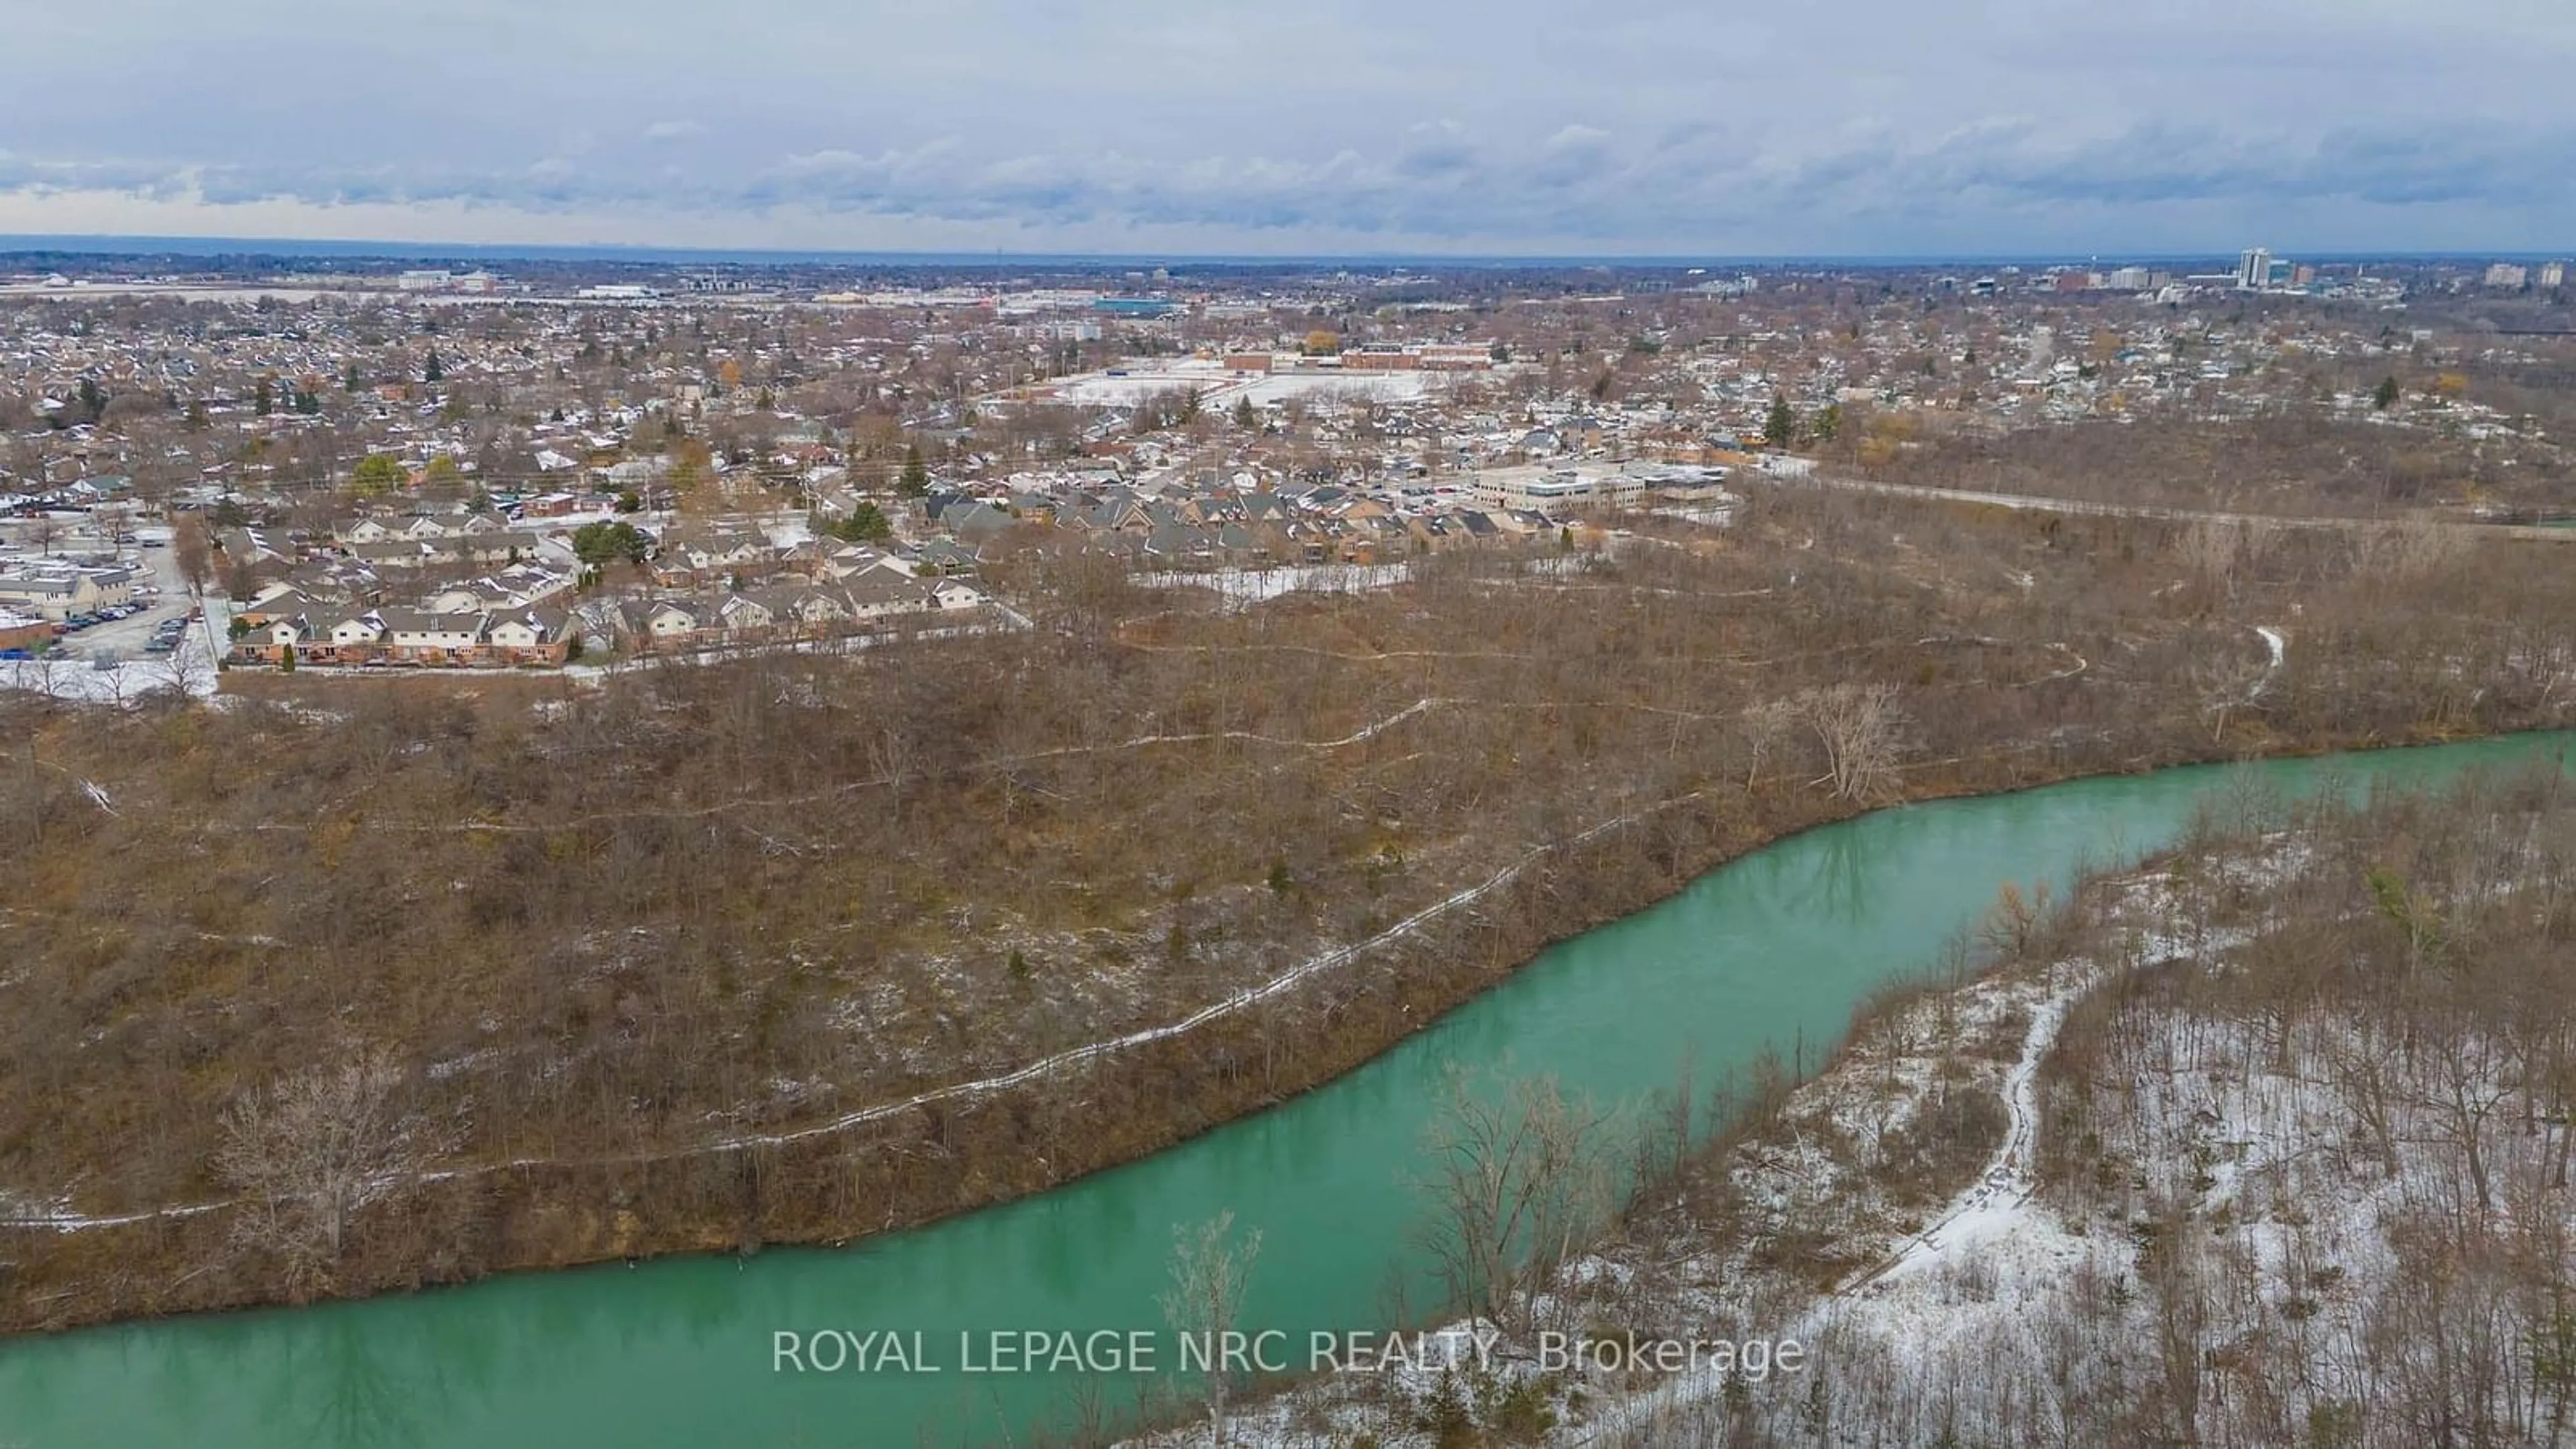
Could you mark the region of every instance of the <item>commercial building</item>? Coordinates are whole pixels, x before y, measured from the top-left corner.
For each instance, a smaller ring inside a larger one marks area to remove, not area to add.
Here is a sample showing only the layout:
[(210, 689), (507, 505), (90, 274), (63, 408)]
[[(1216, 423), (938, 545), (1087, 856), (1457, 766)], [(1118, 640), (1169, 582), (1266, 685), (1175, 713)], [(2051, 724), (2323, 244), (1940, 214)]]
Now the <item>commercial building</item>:
[(0, 608), (59, 622), (72, 616), (132, 601), (134, 575), (127, 566), (91, 567), (42, 562), (0, 570)]
[(1533, 511), (1552, 515), (1581, 509), (1617, 506), (1634, 502), (1645, 491), (1645, 480), (1623, 473), (1596, 473), (1560, 470), (1544, 473), (1517, 471), (1478, 475), (1470, 483), (1470, 495), (1485, 507)]
[(1427, 344), (1419, 347), (1420, 365), (1425, 370), (1457, 371), (1487, 370), (1493, 366), (1492, 344)]

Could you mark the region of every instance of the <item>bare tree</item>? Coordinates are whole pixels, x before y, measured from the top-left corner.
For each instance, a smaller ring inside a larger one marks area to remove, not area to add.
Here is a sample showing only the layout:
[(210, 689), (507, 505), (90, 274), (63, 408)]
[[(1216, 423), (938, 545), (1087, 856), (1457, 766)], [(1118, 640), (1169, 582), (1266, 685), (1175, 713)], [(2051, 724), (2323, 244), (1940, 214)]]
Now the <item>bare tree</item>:
[(202, 597), (207, 584), (213, 576), (212, 547), (208, 528), (201, 513), (190, 513), (178, 520), (173, 530), (172, 548), (177, 568), (193, 595)]
[(2456, 529), (2425, 522), (2404, 522), (2362, 529), (2354, 538), (2354, 572), (2370, 578), (2407, 582), (2427, 577), (2454, 565), (2467, 550), (2467, 539)]
[(2236, 599), (2243, 573), (2260, 565), (2275, 540), (2278, 526), (2266, 521), (2247, 519), (2209, 519), (2192, 524), (2181, 536), (2176, 549), (2183, 564), (2203, 586), (2232, 602)]
[(352, 1214), (415, 1176), (430, 1147), (427, 1136), (399, 1105), (405, 1076), (385, 1050), (370, 1047), (336, 1063), (306, 1068), (242, 1099), (225, 1114), (215, 1158), (216, 1171), (245, 1193), (246, 1209), (237, 1220), (256, 1246), (279, 1254), (298, 1277), (325, 1275), (341, 1253)]
[(1749, 792), (1756, 783), (1763, 768), (1778, 747), (1796, 727), (1799, 721), (1795, 707), (1789, 700), (1772, 699), (1763, 701), (1745, 710), (1742, 715), (1743, 729), (1748, 756), (1746, 787)]
[(1445, 1287), (1456, 1304), (1510, 1331), (1528, 1328), (1541, 1287), (1605, 1222), (1614, 1205), (1613, 1168), (1623, 1160), (1615, 1114), (1566, 1097), (1553, 1077), (1516, 1079), (1496, 1089), (1480, 1086), (1474, 1074), (1452, 1066), (1447, 1107), (1429, 1132), (1429, 1172), (1423, 1186), (1434, 1214), (1425, 1234)]
[(1903, 716), (1892, 685), (1846, 683), (1802, 692), (1791, 700), (1800, 719), (1814, 731), (1827, 754), (1829, 770), (1814, 783), (1830, 784), (1836, 797), (1860, 802), (1891, 784), (1902, 747)]
[(1233, 1234), (1234, 1214), (1229, 1209), (1194, 1227), (1176, 1224), (1169, 1268), (1172, 1283), (1158, 1298), (1166, 1319), (1173, 1330), (1207, 1346), (1206, 1402), (1216, 1445), (1228, 1443), (1226, 1413), (1229, 1382), (1224, 1343), (1235, 1328), (1250, 1274), (1262, 1246), (1261, 1230), (1253, 1229), (1238, 1243)]

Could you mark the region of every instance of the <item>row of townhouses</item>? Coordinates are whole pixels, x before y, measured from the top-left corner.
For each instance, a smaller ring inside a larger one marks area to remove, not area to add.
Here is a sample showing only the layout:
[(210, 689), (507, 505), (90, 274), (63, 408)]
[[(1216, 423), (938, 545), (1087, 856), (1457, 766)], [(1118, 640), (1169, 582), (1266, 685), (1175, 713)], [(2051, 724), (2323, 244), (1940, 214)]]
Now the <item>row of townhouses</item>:
[(283, 664), (288, 657), (319, 664), (356, 665), (389, 664), (441, 667), (551, 665), (566, 663), (576, 633), (568, 611), (553, 607), (532, 607), (504, 612), (438, 613), (416, 608), (379, 607), (339, 617), (296, 614), (271, 619), (234, 642), (235, 661)]

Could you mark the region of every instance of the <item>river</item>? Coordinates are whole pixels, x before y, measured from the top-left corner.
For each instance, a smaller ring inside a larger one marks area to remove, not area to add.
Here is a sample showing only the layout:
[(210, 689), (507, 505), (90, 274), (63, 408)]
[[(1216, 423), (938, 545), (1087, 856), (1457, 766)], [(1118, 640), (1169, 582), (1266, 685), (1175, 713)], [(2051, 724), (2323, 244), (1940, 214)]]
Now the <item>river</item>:
[[(1412, 1176), (1448, 1062), (1506, 1063), (1610, 1102), (1672, 1087), (1688, 1059), (1702, 1088), (1763, 1050), (1803, 1041), (1811, 1063), (1873, 986), (1926, 965), (2008, 882), (2065, 881), (2080, 862), (2121, 863), (2172, 840), (2194, 807), (2242, 771), (2285, 792), (2313, 787), (2327, 761), (2277, 761), (2094, 779), (2025, 792), (1891, 809), (1796, 836), (1709, 872), (1671, 900), (1552, 948), (1508, 982), (1331, 1085), (1138, 1163), (1027, 1200), (835, 1250), (795, 1249), (525, 1275), (412, 1296), (120, 1325), (0, 1344), (0, 1445), (10, 1449), (285, 1446), (868, 1446), (1028, 1443), (1031, 1425), (1072, 1414), (1075, 1374), (968, 1374), (960, 1331), (1156, 1329), (1174, 1227), (1229, 1210), (1265, 1235), (1244, 1312), (1245, 1327), (1291, 1329), (1301, 1360), (1307, 1333), (1386, 1324), (1399, 1281), (1416, 1309), (1427, 1306)], [(2562, 733), (2331, 758), (2350, 782), (2437, 783), (2472, 767), (2567, 756), (2576, 736)], [(778, 1371), (774, 1334), (830, 1328), (918, 1334), (926, 1364), (824, 1374)], [(1145, 1378), (1123, 1375), (1106, 1392), (1123, 1405)]]

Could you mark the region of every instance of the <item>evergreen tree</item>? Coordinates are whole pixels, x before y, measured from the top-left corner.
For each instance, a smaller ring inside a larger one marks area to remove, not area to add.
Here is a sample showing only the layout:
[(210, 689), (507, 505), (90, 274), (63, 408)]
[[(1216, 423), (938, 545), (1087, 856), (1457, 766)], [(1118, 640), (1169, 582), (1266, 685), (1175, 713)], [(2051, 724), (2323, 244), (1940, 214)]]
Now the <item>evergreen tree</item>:
[(907, 449), (899, 480), (899, 490), (905, 497), (920, 497), (928, 494), (930, 481), (929, 471), (918, 444), (910, 444)]
[(256, 384), (254, 395), (254, 409), (256, 416), (267, 417), (273, 412), (274, 402), (271, 382), (263, 376)]
[(2400, 387), (2392, 374), (2384, 379), (2374, 391), (2373, 398), (2376, 409), (2380, 411), (2388, 411), (2400, 398)]
[(643, 536), (629, 523), (600, 521), (583, 525), (574, 532), (572, 543), (577, 558), (584, 564), (594, 568), (615, 561), (641, 562), (649, 555), (649, 546)]
[(424, 371), (424, 382), (435, 384), (443, 380), (444, 372), (442, 360), (436, 349), (432, 348), (428, 353)]
[(884, 542), (892, 537), (891, 522), (876, 504), (866, 501), (857, 503), (848, 519), (827, 526), (825, 531), (834, 537), (853, 542)]
[(1776, 393), (1764, 429), (1765, 440), (1775, 447), (1788, 447), (1795, 441), (1796, 429), (1795, 415), (1785, 397)]

